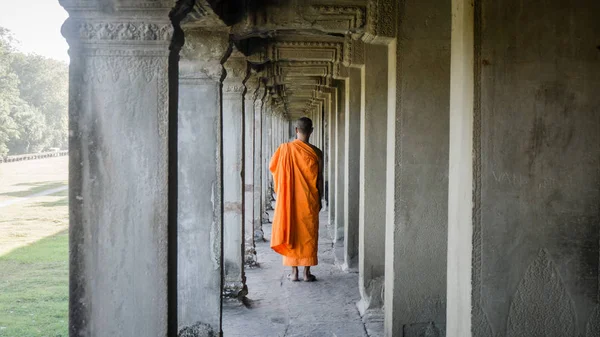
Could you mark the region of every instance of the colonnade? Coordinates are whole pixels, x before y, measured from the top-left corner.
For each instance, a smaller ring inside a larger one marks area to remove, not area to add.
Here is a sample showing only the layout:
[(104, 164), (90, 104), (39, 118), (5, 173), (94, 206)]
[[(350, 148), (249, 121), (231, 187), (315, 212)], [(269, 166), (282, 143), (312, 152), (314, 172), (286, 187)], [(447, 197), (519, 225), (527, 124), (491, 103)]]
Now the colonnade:
[(275, 2), (256, 9), (244, 1), (224, 1), (213, 7), (207, 1), (129, 0), (121, 2), (62, 0), (70, 16), (62, 30), (70, 45), (70, 330), (71, 336), (172, 336), (185, 332), (201, 336), (221, 333), (222, 296), (240, 297), (248, 294), (244, 269), (261, 261), (254, 248), (274, 202), (269, 161), (277, 147), (294, 136), (293, 121), (302, 115), (312, 118), (315, 127), (312, 142), (325, 151), (325, 201), (338, 265), (345, 271), (358, 273), (359, 309), (365, 321), (384, 319), (384, 336), (597, 336), (600, 319), (599, 255), (600, 249), (600, 154), (599, 83), (600, 63), (594, 38), (600, 27), (592, 13), (600, 10), (597, 0), (546, 1), (542, 7), (522, 1), (411, 0), (399, 2), (389, 0), (296, 4)]

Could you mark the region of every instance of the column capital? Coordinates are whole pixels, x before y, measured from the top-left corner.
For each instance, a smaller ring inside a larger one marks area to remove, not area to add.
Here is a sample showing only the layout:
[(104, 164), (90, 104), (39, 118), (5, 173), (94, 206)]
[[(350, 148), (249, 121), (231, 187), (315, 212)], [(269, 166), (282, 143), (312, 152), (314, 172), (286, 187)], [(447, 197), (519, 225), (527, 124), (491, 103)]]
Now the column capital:
[(216, 81), (220, 81), (223, 75), (223, 61), (229, 49), (229, 35), (227, 30), (223, 29), (212, 30), (193, 28), (184, 30), (185, 36), (185, 42), (181, 51), (180, 70), (180, 78), (204, 78)]
[[(70, 15), (63, 25), (61, 31), (70, 46), (71, 50), (85, 49), (87, 54), (106, 56), (126, 56), (140, 54), (139, 50), (145, 54), (155, 54), (159, 56), (169, 52), (163, 47), (169, 45), (173, 37), (173, 26), (169, 17), (169, 13), (175, 4), (174, 0), (149, 1), (139, 0), (114, 1), (109, 3), (98, 0), (60, 0), (60, 3)], [(127, 48), (120, 48), (121, 45), (127, 45)]]
[(243, 54), (234, 47), (231, 53), (223, 65), (226, 72), (226, 76), (223, 82), (223, 93), (242, 93), (246, 89), (244, 82), (248, 76), (248, 68), (246, 58), (244, 54)]
[(363, 66), (365, 61), (364, 56), (365, 49), (364, 48), (364, 42), (359, 39), (353, 39), (351, 35), (347, 35), (346, 38), (344, 50), (347, 55), (344, 59), (344, 66), (348, 67), (359, 68)]
[(245, 84), (246, 90), (245, 99), (251, 101), (255, 101), (258, 99), (259, 93), (260, 82), (260, 78), (257, 72), (255, 71), (251, 71), (249, 75), (244, 84)]
[(396, 21), (397, 12), (396, 7), (398, 3), (394, 0), (368, 0), (367, 11), (367, 26), (366, 31), (362, 38), (364, 42), (375, 44), (387, 44), (393, 40), (396, 36)]

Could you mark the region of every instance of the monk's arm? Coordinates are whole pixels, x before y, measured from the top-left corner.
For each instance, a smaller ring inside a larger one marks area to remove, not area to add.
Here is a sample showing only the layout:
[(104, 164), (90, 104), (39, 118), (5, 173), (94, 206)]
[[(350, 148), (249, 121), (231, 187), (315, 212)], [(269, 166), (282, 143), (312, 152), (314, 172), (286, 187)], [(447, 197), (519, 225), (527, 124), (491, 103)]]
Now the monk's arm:
[(317, 186), (319, 193), (319, 207), (321, 210), (322, 206), (322, 203), (324, 187), (324, 177), (323, 173), (324, 167), (324, 160), (322, 152), (320, 152), (319, 155), (319, 169), (317, 181)]

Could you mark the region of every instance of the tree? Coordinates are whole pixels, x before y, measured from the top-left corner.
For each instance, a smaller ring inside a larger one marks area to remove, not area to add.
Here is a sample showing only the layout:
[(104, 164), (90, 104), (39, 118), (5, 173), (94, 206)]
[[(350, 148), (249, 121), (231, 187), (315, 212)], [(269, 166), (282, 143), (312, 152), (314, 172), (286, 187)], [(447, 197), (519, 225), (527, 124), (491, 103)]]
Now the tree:
[(0, 26), (0, 157), (10, 154), (20, 154), (40, 151), (47, 147), (58, 147), (63, 148), (67, 147), (68, 129), (68, 66), (63, 62), (54, 60), (38, 55), (24, 54), (16, 51), (16, 41), (10, 31)]
[(19, 98), (18, 79), (17, 75), (12, 70), (11, 64), (14, 51), (14, 39), (11, 33), (6, 29), (0, 27), (0, 157), (6, 156), (9, 151), (8, 144), (9, 140), (17, 136), (17, 125), (11, 115), (11, 108)]
[(67, 147), (68, 120), (68, 69), (65, 63), (50, 59), (37, 55), (30, 55), (18, 54), (13, 60), (12, 65), (13, 71), (18, 75), (20, 96), (23, 100), (43, 113), (47, 127), (46, 134), (49, 146), (56, 147)]

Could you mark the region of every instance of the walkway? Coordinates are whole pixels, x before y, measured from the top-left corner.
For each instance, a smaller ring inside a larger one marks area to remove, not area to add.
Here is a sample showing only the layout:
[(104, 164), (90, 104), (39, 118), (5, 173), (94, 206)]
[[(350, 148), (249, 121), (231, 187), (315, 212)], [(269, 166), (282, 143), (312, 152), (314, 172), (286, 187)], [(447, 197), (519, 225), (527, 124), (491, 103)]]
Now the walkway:
[[(355, 304), (359, 299), (357, 274), (342, 272), (334, 263), (332, 241), (326, 226), (327, 220), (327, 212), (320, 215), (319, 265), (310, 269), (319, 280), (313, 283), (287, 281), (286, 275), (290, 272), (282, 266), (281, 257), (269, 248), (269, 242), (258, 243), (256, 248), (260, 264), (260, 268), (248, 269), (246, 273), (249, 290), (248, 301), (245, 306), (235, 300), (229, 300), (224, 303), (223, 318), (224, 337), (327, 337), (331, 336), (344, 337), (366, 337), (367, 335)], [(270, 225), (263, 225), (266, 237), (270, 239)]]

